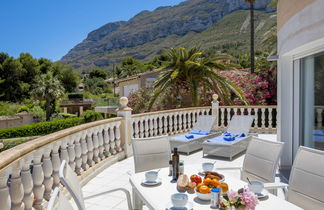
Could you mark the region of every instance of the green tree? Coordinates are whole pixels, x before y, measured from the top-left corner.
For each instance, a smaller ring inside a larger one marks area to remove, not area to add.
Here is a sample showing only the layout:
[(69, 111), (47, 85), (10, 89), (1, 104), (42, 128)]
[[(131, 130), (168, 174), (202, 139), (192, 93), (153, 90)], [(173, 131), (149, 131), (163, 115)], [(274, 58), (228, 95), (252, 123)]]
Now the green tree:
[(91, 93), (96, 95), (104, 93), (104, 91), (108, 86), (107, 82), (105, 82), (102, 78), (98, 78), (97, 77), (93, 78), (90, 78), (85, 81), (85, 90), (90, 92)]
[(36, 97), (46, 101), (46, 106), (45, 104), (46, 110), (46, 121), (50, 121), (51, 111), (51, 104), (61, 97), (62, 97), (64, 93), (64, 89), (59, 79), (55, 76), (54, 77), (52, 72), (48, 72), (48, 73), (40, 75), (36, 80), (36, 81), (32, 94)]
[(216, 62), (214, 62), (208, 57), (203, 57), (203, 55), (198, 48), (194, 48), (187, 50), (184, 48), (172, 49), (167, 52), (170, 59), (167, 65), (163, 67), (164, 71), (154, 84), (154, 91), (149, 106), (149, 110), (153, 105), (154, 103), (161, 94), (170, 91), (175, 91), (178, 95), (181, 89), (186, 90), (191, 94), (192, 106), (199, 106), (200, 102), (200, 98), (199, 91), (201, 90), (205, 93), (207, 88), (216, 92), (224, 102), (231, 103), (231, 92), (235, 94), (241, 99), (246, 102), (245, 97), (240, 89), (233, 84), (233, 83), (217, 73), (214, 69), (217, 68), (223, 68), (223, 66)]
[(131, 57), (127, 57), (122, 60), (122, 64), (121, 65), (116, 67), (116, 73), (118, 78), (123, 78), (141, 73), (146, 71), (145, 65), (140, 62), (137, 60)]
[(62, 84), (66, 92), (74, 92), (77, 86), (80, 84), (81, 78), (78, 72), (77, 72), (73, 69), (71, 67), (63, 66), (62, 67), (61, 71), (60, 69), (60, 74), (58, 77)]
[(40, 74), (39, 65), (38, 61), (34, 58), (28, 53), (21, 53), (18, 59), (22, 66), (25, 70), (25, 74), (23, 78), (22, 78), (24, 82), (30, 83), (34, 80), (36, 76)]
[(99, 78), (106, 79), (107, 77), (107, 73), (105, 71), (97, 69), (94, 69), (90, 71), (89, 76), (91, 78)]

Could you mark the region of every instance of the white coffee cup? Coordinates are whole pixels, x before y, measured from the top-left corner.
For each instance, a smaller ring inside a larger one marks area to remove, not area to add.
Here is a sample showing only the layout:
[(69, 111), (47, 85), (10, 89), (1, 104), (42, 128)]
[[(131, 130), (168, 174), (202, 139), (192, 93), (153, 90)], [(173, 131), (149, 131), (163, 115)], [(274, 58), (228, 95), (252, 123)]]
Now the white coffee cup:
[(212, 171), (214, 167), (214, 164), (210, 162), (205, 162), (203, 163), (202, 164), (202, 168), (204, 172), (207, 171)]
[(248, 186), (249, 190), (255, 193), (261, 193), (264, 187), (264, 184), (262, 182), (258, 181), (251, 181), (251, 185), (249, 182)]
[(156, 181), (156, 180), (158, 176), (158, 172), (154, 171), (149, 171), (145, 173), (146, 182), (147, 181)]
[(176, 208), (185, 207), (188, 201), (188, 195), (183, 193), (176, 193), (172, 195), (171, 194), (171, 198), (173, 206), (174, 207)]

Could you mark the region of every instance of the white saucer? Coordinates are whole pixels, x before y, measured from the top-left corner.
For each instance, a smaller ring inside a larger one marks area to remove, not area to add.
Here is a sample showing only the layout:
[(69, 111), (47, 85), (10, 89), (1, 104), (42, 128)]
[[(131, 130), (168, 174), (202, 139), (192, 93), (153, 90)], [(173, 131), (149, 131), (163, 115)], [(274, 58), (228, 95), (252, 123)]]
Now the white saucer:
[(168, 203), (166, 209), (167, 210), (192, 210), (193, 208), (193, 203), (188, 201), (185, 207), (173, 207), (173, 206), (172, 202)]
[(255, 193), (258, 197), (258, 199), (260, 199), (264, 198), (268, 196), (268, 191), (265, 189), (264, 189), (260, 192), (262, 193)]
[(158, 177), (157, 180), (153, 181), (148, 181), (144, 179), (142, 182), (142, 184), (150, 186), (152, 186), (160, 184), (162, 182), (161, 178)]

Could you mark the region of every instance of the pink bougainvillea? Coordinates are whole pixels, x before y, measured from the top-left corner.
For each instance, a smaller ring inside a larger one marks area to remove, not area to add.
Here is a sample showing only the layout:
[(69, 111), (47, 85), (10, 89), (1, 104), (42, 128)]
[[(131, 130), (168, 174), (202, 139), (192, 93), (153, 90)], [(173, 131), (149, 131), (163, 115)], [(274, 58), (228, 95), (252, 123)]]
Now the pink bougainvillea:
[[(271, 84), (260, 76), (256, 74), (252, 74), (246, 71), (240, 70), (226, 70), (224, 71), (218, 71), (221, 75), (226, 77), (229, 80), (235, 84), (240, 88), (241, 88), (247, 99), (251, 105), (265, 105), (269, 103), (269, 101), (273, 101), (273, 103), (275, 103), (274, 99), (276, 94), (276, 90), (273, 90), (273, 88)], [(240, 105), (244, 103), (237, 97), (235, 97), (233, 101), (235, 105)]]

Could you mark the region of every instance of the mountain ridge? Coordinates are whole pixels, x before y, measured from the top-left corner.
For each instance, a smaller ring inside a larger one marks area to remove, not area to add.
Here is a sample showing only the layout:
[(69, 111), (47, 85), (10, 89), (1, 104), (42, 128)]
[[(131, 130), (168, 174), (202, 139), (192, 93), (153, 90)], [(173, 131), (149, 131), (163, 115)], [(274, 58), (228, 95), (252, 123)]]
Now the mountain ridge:
[[(130, 56), (128, 50), (135, 47), (140, 47), (148, 43), (171, 36), (185, 36), (189, 33), (200, 33), (211, 27), (226, 16), (234, 11), (242, 9), (248, 9), (249, 5), (243, 0), (188, 0), (174, 6), (169, 6), (159, 7), (152, 11), (145, 10), (139, 13), (127, 21), (119, 21), (105, 24), (104, 26), (90, 32), (85, 40), (71, 49), (67, 55), (63, 56), (61, 63), (70, 64), (75, 68), (83, 69), (100, 68), (104, 68), (112, 64), (120, 61), (120, 59), (109, 59), (110, 55), (103, 59), (102, 54), (112, 53), (119, 50), (125, 50), (124, 57)], [(267, 5), (272, 0), (259, 0), (255, 5), (255, 9), (266, 11), (272, 11)], [(149, 56), (139, 51), (137, 59), (144, 60)]]

